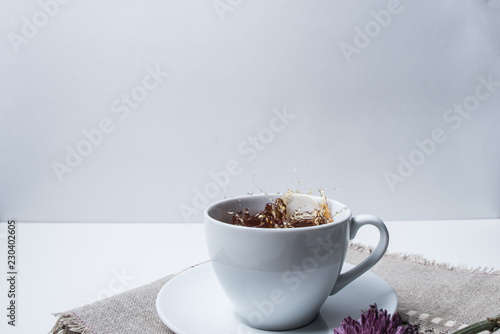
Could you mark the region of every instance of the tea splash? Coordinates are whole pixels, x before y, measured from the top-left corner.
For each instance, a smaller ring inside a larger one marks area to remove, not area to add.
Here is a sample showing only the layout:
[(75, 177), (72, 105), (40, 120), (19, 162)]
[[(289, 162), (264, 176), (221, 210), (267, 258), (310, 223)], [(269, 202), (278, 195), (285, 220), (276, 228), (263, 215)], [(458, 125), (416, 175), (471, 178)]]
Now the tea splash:
[(287, 193), (271, 202), (265, 204), (264, 210), (260, 211), (253, 215), (250, 214), (248, 209), (236, 212), (232, 218), (232, 224), (240, 226), (262, 228), (286, 228), (305, 227), (323, 225), (334, 221), (328, 205), (324, 191), (320, 190), (321, 197), (319, 202), (316, 198), (309, 195), (295, 193), (289, 190)]

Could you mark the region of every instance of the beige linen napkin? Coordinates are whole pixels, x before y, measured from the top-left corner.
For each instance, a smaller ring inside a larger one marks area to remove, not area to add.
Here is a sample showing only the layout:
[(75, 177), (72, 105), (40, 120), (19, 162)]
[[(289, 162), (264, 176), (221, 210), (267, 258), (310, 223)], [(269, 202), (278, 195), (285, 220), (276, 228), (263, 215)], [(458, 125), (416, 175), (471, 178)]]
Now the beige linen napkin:
[(157, 294), (166, 283), (176, 275), (170, 275), (161, 279), (141, 287), (65, 312), (54, 314), (58, 319), (54, 327), (50, 332), (52, 334), (71, 334), (75, 333), (88, 334), (175, 334), (165, 326), (157, 314), (155, 306)]
[[(428, 261), (417, 255), (386, 254), (380, 262), (370, 270), (389, 282), (395, 290), (398, 297), (398, 313), (412, 324), (419, 324), (421, 332), (451, 333), (466, 325), (500, 314), (500, 271), (481, 269), (473, 270), (453, 267)], [(50, 334), (71, 334), (75, 333), (88, 334), (173, 334), (162, 322), (156, 312), (155, 305), (156, 297), (163, 285), (176, 275), (171, 275), (149, 284), (103, 300), (55, 315), (58, 319)], [(371, 250), (361, 245), (351, 245), (345, 262), (356, 264), (363, 260)], [(193, 315), (194, 321), (197, 315)]]
[[(370, 270), (390, 283), (396, 292), (398, 299), (398, 313), (411, 324), (420, 326), (421, 331), (430, 331), (438, 333), (452, 333), (464, 327), (500, 314), (500, 271), (486, 268), (478, 268), (472, 269), (441, 264), (426, 259), (418, 255), (392, 254), (388, 253)], [(346, 261), (355, 264), (363, 260), (371, 249), (360, 245), (351, 245)]]

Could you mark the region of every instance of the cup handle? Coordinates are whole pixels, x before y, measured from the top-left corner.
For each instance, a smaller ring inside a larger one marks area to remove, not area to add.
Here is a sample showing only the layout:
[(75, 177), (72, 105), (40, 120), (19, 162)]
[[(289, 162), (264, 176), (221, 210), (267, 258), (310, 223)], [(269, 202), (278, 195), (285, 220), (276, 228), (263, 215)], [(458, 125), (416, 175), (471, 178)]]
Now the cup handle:
[(381, 219), (375, 216), (366, 214), (362, 214), (351, 218), (350, 223), (350, 231), (349, 240), (352, 240), (356, 235), (359, 228), (367, 224), (375, 226), (379, 230), (380, 236), (379, 243), (370, 255), (362, 262), (347, 272), (340, 274), (330, 294), (331, 295), (335, 294), (355, 279), (375, 265), (384, 255), (387, 249), (389, 241), (389, 236), (387, 228)]

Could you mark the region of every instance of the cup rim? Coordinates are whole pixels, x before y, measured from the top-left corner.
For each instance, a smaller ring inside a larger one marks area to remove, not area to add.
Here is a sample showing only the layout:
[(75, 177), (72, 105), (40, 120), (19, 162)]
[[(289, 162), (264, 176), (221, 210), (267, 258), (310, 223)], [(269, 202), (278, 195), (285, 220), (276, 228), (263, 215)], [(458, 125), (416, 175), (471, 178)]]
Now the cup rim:
[[(331, 228), (347, 221), (352, 217), (352, 212), (348, 206), (340, 202), (327, 198), (328, 205), (334, 204), (343, 208), (338, 214), (343, 218), (337, 221), (334, 220), (333, 222), (321, 225), (289, 228), (259, 228), (236, 225), (224, 222), (210, 216), (209, 211), (221, 204), (230, 201), (251, 198), (267, 198), (271, 201), (273, 199), (283, 194), (276, 193), (267, 193), (265, 194), (257, 194), (237, 196), (216, 201), (206, 207), (204, 211), (204, 217), (205, 223), (209, 222), (219, 226), (224, 226), (224, 228), (235, 229), (243, 229), (249, 231), (255, 231), (258, 233), (293, 233), (293, 231), (314, 230)], [(307, 195), (319, 199), (322, 197), (313, 195)], [(308, 194), (300, 194), (304, 196)]]

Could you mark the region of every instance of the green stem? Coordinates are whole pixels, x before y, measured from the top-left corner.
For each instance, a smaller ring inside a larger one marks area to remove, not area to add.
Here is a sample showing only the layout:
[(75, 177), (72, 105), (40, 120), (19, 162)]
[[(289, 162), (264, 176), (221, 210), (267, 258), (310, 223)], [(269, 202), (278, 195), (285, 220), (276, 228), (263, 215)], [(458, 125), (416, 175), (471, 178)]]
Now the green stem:
[(500, 328), (500, 315), (495, 316), (497, 317), (491, 318), (487, 318), (487, 320), (482, 321), (469, 326), (462, 329), (454, 333), (455, 334), (476, 334), (486, 330), (492, 332), (493, 332)]

